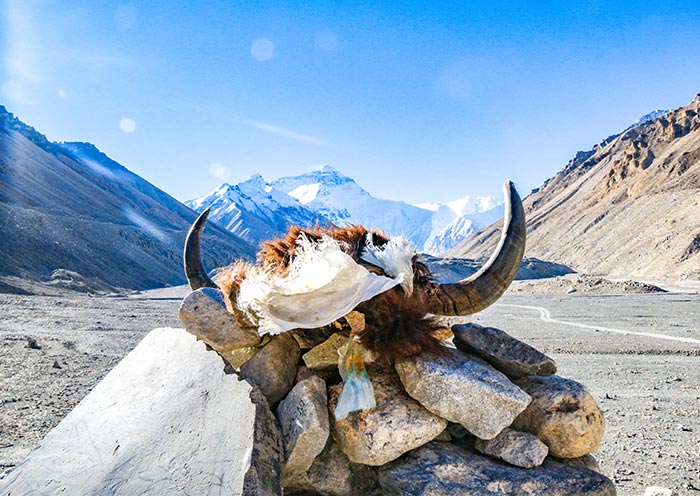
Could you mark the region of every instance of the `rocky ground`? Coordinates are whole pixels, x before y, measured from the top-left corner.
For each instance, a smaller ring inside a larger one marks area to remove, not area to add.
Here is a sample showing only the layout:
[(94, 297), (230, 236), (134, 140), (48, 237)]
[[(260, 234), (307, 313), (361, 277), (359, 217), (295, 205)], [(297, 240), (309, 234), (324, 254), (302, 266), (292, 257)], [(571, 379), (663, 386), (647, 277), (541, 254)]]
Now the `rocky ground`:
[(556, 294), (571, 294), (575, 293), (594, 294), (618, 294), (641, 293), (661, 293), (666, 291), (660, 287), (649, 283), (630, 280), (612, 280), (597, 276), (577, 274), (568, 275), (537, 280), (516, 281), (511, 288), (511, 293)]
[[(700, 421), (700, 368), (696, 367), (700, 350), (700, 294), (661, 293), (606, 295), (585, 294), (579, 290), (571, 294), (547, 295), (511, 292), (490, 308), (474, 317), (479, 324), (500, 327), (558, 360), (560, 374), (587, 384), (607, 417), (607, 431), (597, 457), (605, 474), (614, 480), (621, 495), (642, 495), (645, 487), (655, 485), (674, 489), (680, 494), (700, 494)], [(0, 295), (0, 470), (15, 465), (150, 329), (161, 326), (178, 326), (176, 311), (185, 289), (175, 288), (124, 297)]]

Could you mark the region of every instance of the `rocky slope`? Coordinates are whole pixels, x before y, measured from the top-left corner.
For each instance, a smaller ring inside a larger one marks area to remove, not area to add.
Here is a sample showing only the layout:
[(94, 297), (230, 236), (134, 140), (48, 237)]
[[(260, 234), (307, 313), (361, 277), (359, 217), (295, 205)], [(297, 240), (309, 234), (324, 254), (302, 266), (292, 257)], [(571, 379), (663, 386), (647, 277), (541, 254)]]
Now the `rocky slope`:
[[(42, 281), (52, 280), (59, 268), (61, 276), (74, 273), (106, 287), (143, 289), (172, 284), (181, 284), (185, 281), (180, 259), (185, 235), (196, 214), (178, 201), (112, 160), (88, 143), (54, 143), (0, 106), (0, 231), (2, 235), (2, 256), (0, 260), (0, 276), (11, 276)], [(252, 247), (226, 231), (211, 225), (205, 233), (206, 262), (210, 268), (240, 257), (252, 257)]]
[[(589, 151), (578, 153), (564, 168), (524, 201), (528, 222), (528, 246), (525, 255), (565, 264), (580, 272), (665, 279), (700, 279), (700, 93), (689, 105), (667, 113), (606, 139)], [(499, 240), (498, 224), (493, 224), (448, 252), (450, 256), (476, 257), (489, 253)]]

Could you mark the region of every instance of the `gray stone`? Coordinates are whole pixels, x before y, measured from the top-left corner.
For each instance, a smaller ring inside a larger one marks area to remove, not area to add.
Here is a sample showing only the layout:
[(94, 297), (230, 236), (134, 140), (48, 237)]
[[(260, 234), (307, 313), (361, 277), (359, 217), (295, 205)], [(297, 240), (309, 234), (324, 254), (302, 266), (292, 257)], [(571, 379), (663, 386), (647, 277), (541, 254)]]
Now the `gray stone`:
[(560, 458), (552, 457), (553, 461), (564, 464), (569, 466), (583, 468), (594, 471), (598, 473), (603, 473), (597, 460), (592, 455), (588, 454), (580, 457), (567, 459), (565, 458)]
[(336, 369), (338, 365), (339, 355), (339, 350), (348, 343), (349, 339), (345, 334), (336, 333), (323, 342), (312, 349), (303, 355), (304, 362), (309, 369), (316, 370), (329, 370)]
[(196, 336), (217, 351), (223, 353), (242, 348), (257, 346), (260, 342), (261, 338), (255, 329), (243, 329), (239, 327), (233, 315), (226, 308), (223, 293), (216, 288), (201, 288), (191, 293), (183, 299), (179, 311), (179, 319), (184, 325), (188, 332)]
[(314, 376), (296, 384), (285, 399), (281, 401), (277, 408), (276, 415), (280, 425), (284, 441), (285, 461), (283, 468), (283, 484), (288, 486), (288, 481), (308, 470), (317, 456), (321, 453), (325, 446), (329, 436), (329, 428), (326, 385), (324, 381), (318, 377)]
[(255, 388), (233, 374), (224, 374), (224, 360), (182, 329), (156, 329), (151, 332), (44, 439), (38, 447), (0, 483), (0, 493), (16, 495), (112, 495), (116, 496), (182, 494), (213, 495), (280, 495), (283, 450), (280, 431), (263, 395)]
[(376, 368), (371, 368), (368, 373), (375, 392), (376, 407), (349, 414), (345, 419), (337, 421), (333, 414), (343, 387), (343, 383), (329, 388), (329, 402), (331, 434), (342, 450), (352, 462), (375, 466), (382, 465), (397, 458), (402, 454), (416, 448), (437, 437), (446, 427), (447, 421), (428, 411), (416, 401), (409, 397), (401, 386), (399, 379), (393, 371)]
[(530, 397), (518, 387), (509, 381), (507, 377), (477, 357), (466, 355), (458, 350), (446, 348), (447, 356), (436, 356), (425, 354), (398, 362), (395, 367), (408, 394), (432, 412), (447, 420), (461, 424), (471, 433), (482, 439), (492, 439), (513, 422), (514, 418), (524, 410), (530, 401)]
[(460, 495), (483, 496), (612, 496), (616, 495), (616, 489), (609, 479), (592, 471), (565, 466), (547, 459), (542, 466), (532, 469), (519, 468), (470, 452), (448, 443), (433, 442), (414, 451), (406, 456), (380, 469), (379, 480), (385, 495), (390, 496), (449, 496)]
[(530, 432), (538, 436), (548, 447), (551, 455), (561, 458), (577, 458), (597, 450), (605, 430), (605, 420), (594, 398), (583, 385), (575, 381), (558, 376), (535, 376), (518, 379), (516, 383), (532, 397), (532, 403), (513, 421), (513, 428)]
[(512, 465), (525, 468), (533, 468), (541, 465), (548, 454), (548, 447), (534, 435), (526, 432), (522, 432), (507, 428), (492, 440), (485, 440), (477, 439), (475, 443), (475, 449), (484, 454), (489, 455), (502, 460)]
[(258, 387), (266, 397), (271, 406), (275, 404), (287, 395), (294, 384), (301, 352), (297, 343), (289, 333), (284, 333), (272, 337), (268, 343), (264, 346), (250, 359), (241, 366), (240, 373), (242, 377)]
[(336, 443), (329, 439), (328, 443), (321, 454), (317, 458), (309, 469), (303, 474), (284, 486), (285, 494), (309, 494), (327, 496), (346, 496), (350, 495), (365, 496), (381, 496), (382, 492), (378, 483), (376, 470), (367, 466), (350, 462), (347, 457)]
[(531, 375), (551, 375), (556, 373), (557, 367), (555, 361), (531, 346), (511, 336), (498, 328), (486, 327), (471, 323), (452, 326), (452, 330), (454, 334), (454, 345), (464, 352), (477, 354), (506, 375), (516, 378)]

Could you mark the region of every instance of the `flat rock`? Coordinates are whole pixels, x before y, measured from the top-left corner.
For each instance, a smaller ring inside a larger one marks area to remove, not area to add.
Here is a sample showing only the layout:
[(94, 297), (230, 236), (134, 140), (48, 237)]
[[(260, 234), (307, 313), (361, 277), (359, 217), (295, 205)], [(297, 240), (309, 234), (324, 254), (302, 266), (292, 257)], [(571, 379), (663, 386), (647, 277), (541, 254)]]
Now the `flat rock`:
[(377, 407), (349, 414), (344, 420), (336, 421), (333, 414), (343, 387), (343, 383), (329, 388), (329, 402), (331, 434), (342, 450), (352, 462), (375, 466), (382, 465), (397, 458), (404, 453), (420, 446), (437, 437), (447, 427), (447, 421), (432, 413), (406, 394), (396, 374), (392, 370), (375, 368), (369, 370), (369, 376), (373, 386)]
[(392, 496), (449, 496), (460, 495), (483, 496), (580, 496), (616, 496), (616, 489), (609, 479), (592, 471), (565, 466), (547, 459), (542, 466), (532, 469), (518, 468), (468, 451), (448, 443), (431, 442), (406, 456), (380, 469), (379, 480), (385, 495)]
[(482, 326), (472, 323), (453, 325), (452, 330), (454, 334), (454, 345), (464, 352), (477, 354), (506, 375), (516, 378), (532, 375), (552, 375), (556, 373), (557, 367), (555, 361), (531, 346), (511, 336), (506, 332), (496, 328)]
[(308, 470), (288, 483), (284, 487), (285, 494), (308, 494), (328, 496), (346, 496), (350, 495), (365, 496), (379, 496), (383, 494), (378, 483), (376, 469), (363, 465), (352, 463), (333, 440), (329, 439), (327, 445)]
[(226, 308), (223, 294), (220, 290), (213, 288), (202, 288), (192, 292), (183, 299), (179, 311), (179, 318), (189, 333), (196, 336), (218, 352), (226, 353), (240, 348), (253, 347), (260, 343), (261, 337), (254, 329), (241, 329), (237, 324), (234, 316)]
[(213, 495), (281, 495), (282, 491), (280, 480), (283, 451), (280, 431), (263, 395), (255, 388), (233, 374), (224, 374), (224, 361), (214, 352), (208, 351), (203, 343), (183, 329), (154, 329), (49, 433), (35, 450), (0, 482), (0, 493), (4, 495), (112, 495), (116, 496), (182, 494)]
[(258, 387), (266, 397), (270, 405), (274, 405), (287, 395), (294, 384), (301, 352), (297, 343), (289, 333), (283, 333), (272, 337), (268, 343), (264, 346), (251, 358), (240, 367), (240, 376)]
[(535, 436), (529, 433), (506, 428), (497, 436), (490, 440), (485, 440), (477, 439), (475, 443), (475, 449), (481, 453), (495, 457), (508, 463), (514, 466), (526, 468), (533, 468), (541, 465), (548, 454), (548, 449), (546, 445)]
[(597, 450), (605, 430), (605, 420), (594, 398), (581, 383), (558, 376), (536, 376), (517, 379), (516, 383), (532, 397), (532, 403), (513, 421), (513, 428), (530, 432), (539, 437), (548, 446), (550, 455), (562, 458), (577, 458)]
[(303, 361), (309, 369), (316, 370), (331, 370), (337, 368), (339, 357), (339, 350), (349, 342), (348, 336), (340, 333), (335, 333), (322, 343), (316, 346), (303, 355)]
[(304, 473), (310, 468), (314, 460), (324, 448), (329, 436), (329, 429), (326, 384), (323, 380), (316, 376), (312, 376), (307, 379), (296, 384), (287, 396), (277, 407), (276, 414), (282, 433), (284, 442), (285, 460), (283, 468), (283, 483), (285, 487), (295, 475)]
[(470, 432), (481, 439), (492, 439), (511, 423), (526, 407), (530, 401), (530, 397), (501, 373), (477, 357), (467, 355), (458, 350), (447, 348), (448, 356), (436, 356), (425, 354), (398, 362), (395, 367), (408, 394), (432, 412), (447, 420), (461, 424)]

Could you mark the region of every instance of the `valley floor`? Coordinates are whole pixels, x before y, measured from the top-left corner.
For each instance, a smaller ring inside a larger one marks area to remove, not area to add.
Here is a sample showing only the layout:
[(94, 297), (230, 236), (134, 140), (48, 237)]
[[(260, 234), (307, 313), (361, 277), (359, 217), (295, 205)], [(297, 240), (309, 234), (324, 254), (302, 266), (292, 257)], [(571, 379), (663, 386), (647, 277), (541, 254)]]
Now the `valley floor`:
[[(641, 495), (647, 486), (657, 485), (675, 489), (680, 494), (700, 494), (700, 368), (700, 294), (659, 293), (610, 295), (540, 295), (514, 292), (503, 297), (497, 304), (471, 318), (481, 324), (499, 327), (557, 359), (560, 374), (586, 384), (605, 413), (608, 429), (597, 457), (605, 474), (615, 480), (620, 495)], [(18, 463), (150, 329), (162, 326), (179, 326), (176, 313), (184, 288), (172, 288), (130, 297), (59, 297), (0, 294), (0, 471)]]

